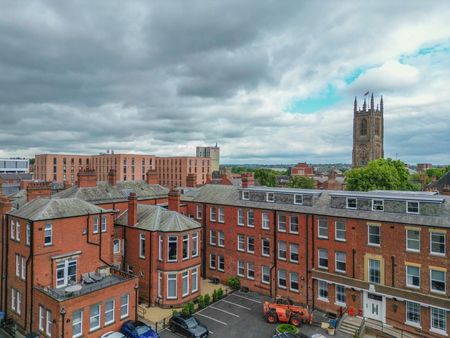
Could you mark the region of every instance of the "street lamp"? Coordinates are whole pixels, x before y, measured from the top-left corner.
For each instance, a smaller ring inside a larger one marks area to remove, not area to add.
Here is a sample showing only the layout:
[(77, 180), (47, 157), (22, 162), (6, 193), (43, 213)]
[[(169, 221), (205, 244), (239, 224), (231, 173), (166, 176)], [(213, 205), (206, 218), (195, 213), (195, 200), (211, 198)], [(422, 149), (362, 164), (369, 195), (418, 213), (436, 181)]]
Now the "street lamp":
[(60, 314), (62, 318), (62, 333), (61, 337), (64, 338), (64, 333), (65, 329), (64, 328), (65, 322), (65, 318), (66, 312), (65, 308), (61, 308), (60, 313)]

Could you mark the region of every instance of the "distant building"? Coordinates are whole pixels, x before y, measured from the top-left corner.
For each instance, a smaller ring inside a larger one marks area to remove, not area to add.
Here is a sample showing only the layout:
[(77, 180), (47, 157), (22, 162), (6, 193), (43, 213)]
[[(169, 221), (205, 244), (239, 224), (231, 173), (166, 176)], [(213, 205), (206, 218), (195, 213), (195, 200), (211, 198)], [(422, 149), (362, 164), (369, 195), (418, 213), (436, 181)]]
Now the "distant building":
[(433, 181), (425, 187), (425, 191), (439, 192), (441, 194), (446, 195), (450, 195), (450, 171), (445, 174), (438, 180), (436, 180), (433, 176)]
[(416, 171), (420, 173), (424, 172), (428, 169), (431, 169), (432, 168), (432, 164), (430, 163), (418, 163), (416, 169)]
[(159, 184), (170, 189), (177, 187), (187, 186), (187, 180), (188, 174), (194, 174), (195, 180), (193, 184), (198, 185), (206, 183), (208, 176), (212, 175), (211, 162), (212, 162), (210, 158), (200, 157), (179, 156), (177, 157), (158, 157), (156, 160), (156, 168), (159, 180)]
[(28, 173), (29, 171), (29, 161), (28, 159), (20, 158), (0, 158), (0, 173)]
[(355, 96), (354, 107), (353, 130), (353, 144), (352, 163), (353, 167), (359, 167), (366, 166), (369, 162), (380, 158), (384, 158), (384, 136), (383, 97), (381, 97), (379, 105), (375, 108), (373, 93), (371, 94), (370, 105), (368, 108), (365, 99), (363, 104), (362, 109), (358, 108), (357, 103), (357, 99)]
[(310, 177), (314, 176), (314, 171), (313, 167), (307, 164), (306, 162), (301, 162), (303, 163), (298, 163), (298, 164), (291, 168), (291, 176), (306, 176)]
[(216, 146), (212, 147), (206, 147), (198, 146), (196, 149), (196, 155), (197, 157), (201, 157), (210, 158), (211, 160), (211, 168), (213, 172), (215, 171), (219, 171), (220, 161), (220, 147), (217, 146), (217, 143)]

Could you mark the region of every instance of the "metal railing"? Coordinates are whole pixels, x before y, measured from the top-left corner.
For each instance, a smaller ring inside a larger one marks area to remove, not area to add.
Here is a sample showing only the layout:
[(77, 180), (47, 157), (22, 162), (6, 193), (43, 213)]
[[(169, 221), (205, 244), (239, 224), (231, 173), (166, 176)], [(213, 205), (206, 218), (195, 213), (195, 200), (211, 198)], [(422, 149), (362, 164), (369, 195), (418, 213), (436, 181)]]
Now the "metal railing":
[(365, 331), (366, 324), (366, 320), (367, 319), (363, 318), (361, 323), (357, 332), (357, 336), (359, 337), (363, 337), (363, 335)]

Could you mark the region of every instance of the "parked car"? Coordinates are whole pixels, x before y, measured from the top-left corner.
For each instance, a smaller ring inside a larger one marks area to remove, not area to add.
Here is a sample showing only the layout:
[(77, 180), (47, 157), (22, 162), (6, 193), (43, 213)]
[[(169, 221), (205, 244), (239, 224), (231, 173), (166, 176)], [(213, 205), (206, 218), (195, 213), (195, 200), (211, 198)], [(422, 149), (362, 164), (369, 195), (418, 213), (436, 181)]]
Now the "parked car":
[(160, 338), (159, 334), (156, 332), (150, 327), (144, 323), (139, 321), (135, 321), (129, 320), (122, 325), (121, 331), (126, 337), (131, 338)]
[(111, 332), (108, 332), (102, 335), (101, 338), (125, 338), (127, 337), (123, 334), (119, 332), (109, 331)]
[(181, 314), (176, 314), (169, 320), (169, 327), (172, 332), (176, 332), (186, 337), (191, 338), (204, 338), (209, 336), (209, 332), (207, 327), (198, 321), (199, 320), (192, 316), (185, 316)]

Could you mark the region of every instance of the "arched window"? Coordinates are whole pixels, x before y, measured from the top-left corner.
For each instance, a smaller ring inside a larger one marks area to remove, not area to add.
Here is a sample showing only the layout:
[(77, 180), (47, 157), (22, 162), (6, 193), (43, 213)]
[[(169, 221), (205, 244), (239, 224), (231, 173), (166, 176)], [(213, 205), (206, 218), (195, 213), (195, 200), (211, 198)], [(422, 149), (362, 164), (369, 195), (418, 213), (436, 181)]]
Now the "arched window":
[(367, 121), (364, 117), (361, 121), (361, 124), (360, 135), (367, 135)]

